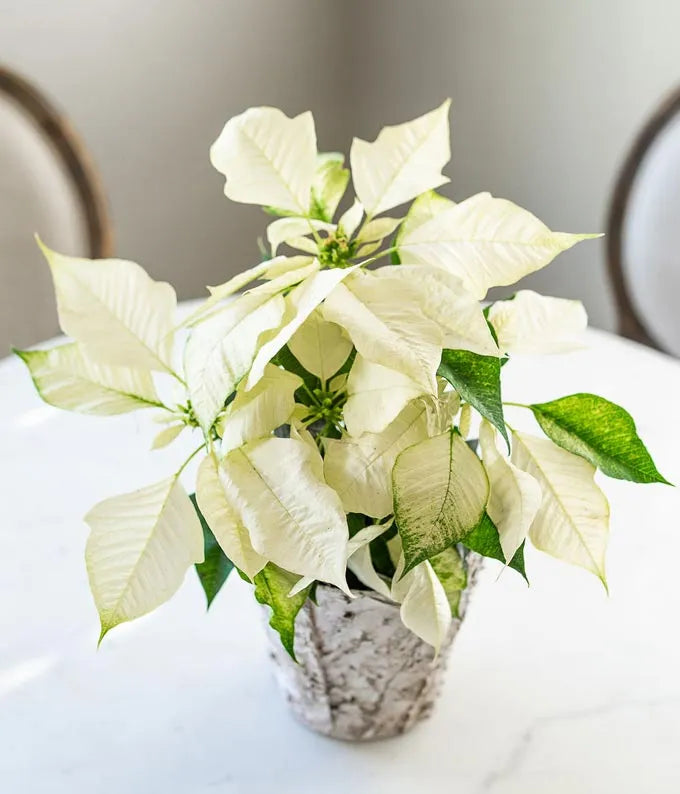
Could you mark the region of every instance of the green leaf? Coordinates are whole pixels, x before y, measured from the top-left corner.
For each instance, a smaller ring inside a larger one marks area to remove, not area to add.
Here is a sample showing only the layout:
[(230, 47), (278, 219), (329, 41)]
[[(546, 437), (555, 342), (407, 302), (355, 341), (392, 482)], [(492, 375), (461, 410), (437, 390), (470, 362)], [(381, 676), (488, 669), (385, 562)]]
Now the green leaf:
[(310, 587), (291, 597), (287, 595), (300, 577), (286, 571), (269, 562), (265, 567), (254, 579), (255, 588), (254, 595), (258, 602), (271, 608), (272, 612), (269, 624), (280, 636), (282, 644), (293, 660), (297, 662), (294, 651), (295, 621), (298, 613), (306, 601), (310, 591)]
[(464, 538), (481, 521), (489, 495), (489, 482), (482, 463), (457, 431), (448, 431), (438, 436), (426, 439), (407, 448), (398, 456), (392, 472), (394, 512), (402, 542), (405, 561), (405, 573)]
[(467, 572), (463, 561), (455, 546), (453, 545), (431, 558), (430, 562), (436, 575), (443, 587), (449, 603), (453, 617), (459, 617), (459, 607), (462, 592), (467, 584)]
[(623, 408), (595, 394), (579, 393), (549, 402), (529, 406), (543, 431), (557, 445), (584, 458), (610, 477), (642, 483), (661, 483), (670, 484), (658, 471), (648, 451), (637, 434), (634, 420)]
[(384, 533), (370, 543), (370, 547), (371, 559), (376, 572), (390, 580), (393, 578), (396, 568), (389, 551), (389, 541), (393, 539), (397, 534), (397, 528), (393, 525)]
[(331, 221), (344, 194), (348, 184), (350, 176), (349, 170), (343, 167), (344, 155), (336, 153), (325, 153), (317, 155), (316, 175), (312, 184), (310, 210), (311, 216), (324, 221)]
[(189, 496), (199, 519), (202, 528), (204, 541), (204, 562), (194, 564), (207, 600), (208, 609), (235, 566), (222, 550), (198, 506), (195, 494), (190, 494)]
[[(495, 559), (505, 564), (505, 558), (496, 526), (486, 512), (485, 512), (479, 524), (469, 533), (462, 540), (463, 545), (483, 556)], [(528, 583), (524, 560), (524, 541), (517, 550), (508, 566), (519, 572)]]
[(442, 353), (441, 362), (437, 374), (446, 379), (456, 390), (462, 399), (470, 403), (477, 411), (497, 428), (505, 440), (509, 450), (510, 446), (503, 414), (500, 377), (501, 367), (501, 360), (494, 356), (486, 356), (464, 350), (454, 350), (444, 349)]
[(349, 532), (349, 537), (351, 538), (364, 528), (374, 523), (372, 519), (360, 513), (353, 513), (351, 512), (347, 514), (347, 520)]

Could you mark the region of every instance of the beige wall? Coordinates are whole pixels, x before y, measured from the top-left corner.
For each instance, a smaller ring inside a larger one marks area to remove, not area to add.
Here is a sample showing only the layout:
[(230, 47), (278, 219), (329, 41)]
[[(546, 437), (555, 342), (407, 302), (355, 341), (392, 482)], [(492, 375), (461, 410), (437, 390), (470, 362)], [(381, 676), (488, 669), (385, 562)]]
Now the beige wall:
[(313, 107), (320, 136), (329, 148), (344, 146), (350, 126), (336, 105), (345, 106), (346, 62), (331, 45), (337, 34), (341, 5), (307, 0), (15, 0), (0, 0), (0, 59), (34, 79), (65, 109), (89, 146), (99, 166), (112, 207), (117, 253), (140, 262), (156, 277), (169, 278), (182, 296), (201, 295), (204, 285), (217, 283), (260, 258), (255, 241), (267, 218), (256, 208), (233, 204), (222, 195), (224, 180), (210, 165), (207, 151), (228, 117), (256, 104), (276, 104), (292, 114)]
[[(615, 174), (633, 135), (666, 91), (680, 80), (680, 3), (675, 0), (373, 0), (363, 5), (369, 17), (363, 44), (356, 130), (365, 136), (374, 134), (380, 123), (397, 121), (424, 111), (447, 95), (453, 98), (453, 151), (451, 196), (459, 199), (485, 188), (529, 208), (551, 226), (564, 231), (604, 231), (607, 203)], [(605, 272), (603, 241), (587, 242), (558, 258), (551, 266), (527, 280), (530, 285), (545, 292), (584, 299), (593, 324), (611, 329), (616, 323)]]
[[(602, 230), (613, 175), (635, 130), (662, 95), (680, 76), (680, 3), (670, 0), (362, 0), (44, 0), (0, 0), (0, 58), (41, 83), (67, 111), (89, 144), (100, 167), (111, 199), (119, 254), (141, 261), (155, 275), (170, 278), (185, 297), (251, 263), (257, 256), (255, 240), (265, 221), (257, 209), (230, 204), (221, 196), (222, 182), (208, 164), (207, 149), (227, 117), (252, 104), (277, 104), (289, 113), (312, 107), (325, 148), (348, 148), (351, 131), (371, 138), (381, 124), (405, 120), (436, 105), (444, 96), (453, 96), (454, 154), (450, 194), (459, 199), (483, 188), (527, 206), (555, 228), (571, 231)], [(530, 282), (548, 293), (584, 297), (594, 324), (611, 328), (614, 316), (604, 273), (603, 245), (596, 241), (568, 253)]]

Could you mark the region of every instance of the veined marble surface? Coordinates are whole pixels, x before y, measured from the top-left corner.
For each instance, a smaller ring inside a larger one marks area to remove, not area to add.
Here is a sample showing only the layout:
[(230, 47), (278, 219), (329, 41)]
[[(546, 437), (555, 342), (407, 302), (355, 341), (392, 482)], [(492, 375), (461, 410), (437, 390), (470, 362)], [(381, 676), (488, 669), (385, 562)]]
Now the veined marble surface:
[[(680, 783), (680, 490), (657, 485), (639, 485), (600, 478), (613, 506), (608, 564), (610, 597), (594, 577), (536, 552), (526, 555), (531, 588), (512, 572), (489, 563), (454, 648), (444, 690), (434, 716), (403, 738), (365, 745), (344, 744), (312, 735), (292, 720), (273, 683), (259, 616), (248, 586), (233, 576), (207, 616), (200, 587), (191, 571), (176, 598), (150, 616), (112, 631), (97, 652), (98, 619), (87, 586), (83, 557), (86, 529), (81, 517), (95, 501), (164, 478), (183, 457), (180, 449), (146, 452), (156, 430), (141, 413), (104, 420), (60, 412), (40, 403), (19, 361), (0, 362), (0, 793), (7, 794), (205, 794), (212, 792), (303, 792), (392, 794), (433, 790), (465, 794), (678, 794)], [(504, 370), (506, 400), (537, 402), (580, 391), (596, 392), (629, 408), (663, 475), (680, 484), (680, 362), (600, 332), (590, 332), (588, 351), (552, 358), (515, 358)], [(513, 409), (510, 422), (530, 430), (534, 420)]]

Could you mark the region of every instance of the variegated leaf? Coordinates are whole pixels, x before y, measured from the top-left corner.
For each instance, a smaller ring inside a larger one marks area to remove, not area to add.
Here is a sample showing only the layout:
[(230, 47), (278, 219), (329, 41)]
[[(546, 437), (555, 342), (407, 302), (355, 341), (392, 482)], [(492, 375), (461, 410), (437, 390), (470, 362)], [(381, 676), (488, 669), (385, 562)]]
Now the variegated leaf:
[(149, 372), (145, 370), (99, 364), (84, 355), (78, 343), (70, 343), (47, 350), (15, 351), (27, 365), (36, 388), (44, 401), (61, 409), (96, 415), (113, 415), (150, 407), (162, 407)]

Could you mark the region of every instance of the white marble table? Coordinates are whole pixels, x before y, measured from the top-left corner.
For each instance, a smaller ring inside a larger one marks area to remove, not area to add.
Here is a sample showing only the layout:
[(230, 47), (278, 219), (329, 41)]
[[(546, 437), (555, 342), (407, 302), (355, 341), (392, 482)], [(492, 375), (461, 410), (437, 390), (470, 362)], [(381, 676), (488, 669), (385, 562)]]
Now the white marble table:
[[(308, 733), (291, 719), (270, 677), (261, 626), (247, 585), (233, 577), (206, 617), (198, 583), (192, 574), (173, 601), (145, 619), (113, 631), (96, 651), (97, 617), (88, 592), (82, 556), (86, 533), (81, 517), (95, 500), (165, 477), (180, 456), (171, 450), (145, 453), (153, 433), (142, 414), (106, 420), (58, 412), (40, 403), (17, 361), (0, 362), (0, 791), (4, 794), (201, 794), (211, 792), (307, 792), (383, 794), (418, 791), (507, 794), (678, 794), (680, 779), (680, 490), (606, 480), (613, 516), (609, 566), (610, 598), (595, 578), (536, 553), (528, 555), (531, 589), (510, 571), (497, 580), (497, 567), (488, 567), (454, 649), (445, 689), (434, 717), (404, 738), (360, 746), (337, 743)], [(539, 360), (514, 360), (506, 369), (506, 399), (539, 401), (578, 391), (594, 391), (624, 404), (638, 419), (638, 427), (666, 477), (680, 484), (680, 363), (600, 332), (591, 332), (588, 352)]]

